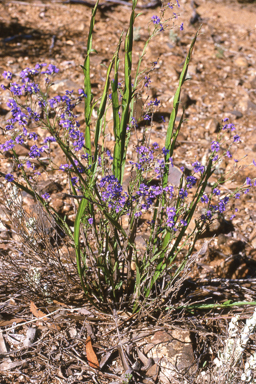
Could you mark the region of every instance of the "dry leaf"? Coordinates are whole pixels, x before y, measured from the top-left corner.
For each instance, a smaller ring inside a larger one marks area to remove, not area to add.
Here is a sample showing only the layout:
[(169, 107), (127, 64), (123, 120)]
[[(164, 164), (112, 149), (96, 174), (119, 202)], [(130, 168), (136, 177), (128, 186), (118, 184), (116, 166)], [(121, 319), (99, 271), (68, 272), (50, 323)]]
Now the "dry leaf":
[[(42, 318), (42, 317), (46, 316), (46, 314), (40, 310), (39, 311), (37, 307), (31, 300), (30, 309), (31, 311), (34, 316), (38, 318)], [(60, 327), (58, 325), (50, 324), (48, 321), (47, 323), (48, 327), (56, 330), (60, 330)], [(46, 318), (44, 319), (42, 319), (46, 321), (48, 319)]]
[(24, 322), (27, 320), (20, 318), (14, 318), (10, 320), (6, 320), (6, 321), (4, 320), (0, 321), (0, 327), (9, 326), (13, 324), (14, 322), (17, 323)]
[(40, 309), (39, 311), (37, 307), (34, 303), (34, 302), (31, 301), (30, 308), (30, 309), (32, 313), (35, 317), (40, 318), (46, 316), (45, 312), (44, 314)]
[(99, 369), (99, 363), (96, 355), (93, 349), (91, 338), (89, 335), (86, 340), (86, 349), (87, 359), (89, 364), (92, 368)]

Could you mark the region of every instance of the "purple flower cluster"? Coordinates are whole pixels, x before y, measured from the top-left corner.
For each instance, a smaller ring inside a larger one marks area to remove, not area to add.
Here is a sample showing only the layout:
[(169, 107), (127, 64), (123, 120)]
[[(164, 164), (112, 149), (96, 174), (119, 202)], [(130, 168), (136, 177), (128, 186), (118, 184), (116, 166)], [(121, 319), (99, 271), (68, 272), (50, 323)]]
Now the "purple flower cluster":
[(118, 213), (124, 208), (127, 202), (127, 193), (123, 193), (123, 189), (118, 180), (112, 175), (108, 176), (106, 176), (102, 178), (98, 184), (99, 187), (101, 191), (101, 197), (104, 202), (107, 202), (108, 208), (113, 209)]

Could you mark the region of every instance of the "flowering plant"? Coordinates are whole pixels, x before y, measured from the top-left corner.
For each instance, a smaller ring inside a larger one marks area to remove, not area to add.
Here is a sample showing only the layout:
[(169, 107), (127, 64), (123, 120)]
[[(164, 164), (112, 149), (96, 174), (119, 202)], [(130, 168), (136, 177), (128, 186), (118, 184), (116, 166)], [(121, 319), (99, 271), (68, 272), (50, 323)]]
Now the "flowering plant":
[[(211, 149), (205, 166), (195, 160), (189, 174), (181, 168), (178, 184), (173, 184), (170, 176), (174, 163), (175, 144), (183, 122), (184, 110), (177, 128), (175, 124), (178, 112), (181, 89), (186, 79), (187, 71), (197, 34), (192, 42), (181, 73), (178, 88), (175, 94), (164, 147), (160, 149), (157, 143), (150, 143), (150, 128), (141, 143), (135, 147), (136, 161), (128, 161), (128, 151), (132, 132), (137, 129), (138, 123), (134, 117), (135, 98), (139, 91), (139, 85), (144, 79), (144, 86), (148, 88), (150, 81), (149, 73), (139, 71), (146, 48), (152, 37), (163, 30), (166, 24), (161, 24), (159, 16), (153, 16), (154, 31), (146, 43), (145, 48), (139, 60), (132, 85), (132, 55), (136, 0), (133, 0), (129, 29), (125, 39), (124, 85), (119, 82), (119, 52), (123, 36), (107, 69), (104, 89), (100, 100), (94, 100), (91, 90), (90, 57), (92, 50), (92, 35), (98, 2), (92, 12), (87, 48), (87, 55), (83, 66), (84, 76), (84, 89), (80, 89), (78, 96), (72, 91), (66, 91), (66, 95), (50, 97), (52, 78), (59, 71), (54, 65), (38, 64), (33, 68), (25, 68), (20, 75), (20, 81), (13, 82), (13, 74), (6, 70), (4, 77), (11, 82), (3, 87), (13, 94), (6, 105), (11, 109), (12, 117), (4, 129), (8, 139), (0, 148), (3, 153), (11, 152), (17, 169), (17, 175), (0, 173), (6, 180), (37, 199), (52, 216), (73, 245), (76, 253), (77, 270), (84, 292), (93, 305), (104, 310), (119, 307), (132, 307), (135, 312), (143, 303), (148, 306), (160, 293), (163, 297), (183, 270), (192, 252), (198, 236), (213, 219), (225, 212), (232, 197), (238, 198), (241, 191), (245, 193), (253, 184), (248, 177), (244, 186), (229, 195), (221, 191), (222, 179), (211, 178), (219, 164), (226, 157), (231, 158), (231, 144), (219, 155), (221, 146), (225, 144), (225, 137), (220, 133), (218, 140), (212, 142)], [(43, 173), (37, 170), (42, 165), (45, 172), (65, 172), (72, 193), (65, 195), (72, 198), (77, 208), (74, 228), (52, 207), (50, 193), (39, 194), (35, 187)], [(114, 143), (113, 154), (108, 150), (105, 140), (106, 114), (108, 106), (112, 107)], [(76, 118), (76, 107), (81, 102), (85, 103), (84, 115), (85, 127), (83, 132)], [(18, 144), (30, 147), (27, 157), (22, 161), (15, 151)], [(53, 155), (56, 148), (60, 148), (66, 159), (65, 163), (57, 166)], [(225, 122), (223, 129), (231, 135), (233, 143), (238, 143), (240, 139), (237, 134), (233, 135), (235, 127)], [(158, 106), (160, 101), (156, 99), (149, 103), (144, 120), (151, 120), (153, 108)], [(93, 128), (93, 112), (97, 107), (97, 117)], [(37, 128), (44, 129), (44, 138), (36, 132)], [(191, 221), (196, 216), (195, 224)]]

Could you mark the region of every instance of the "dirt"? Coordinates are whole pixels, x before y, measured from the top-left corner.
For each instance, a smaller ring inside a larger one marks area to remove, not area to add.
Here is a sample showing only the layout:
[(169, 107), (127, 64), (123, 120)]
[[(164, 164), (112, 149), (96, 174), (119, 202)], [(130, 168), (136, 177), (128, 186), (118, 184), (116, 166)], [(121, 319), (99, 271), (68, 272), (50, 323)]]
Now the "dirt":
[[(229, 117), (229, 122), (234, 123), (241, 142), (233, 152), (233, 161), (221, 165), (219, 172), (226, 176), (236, 163), (238, 171), (224, 187), (231, 192), (248, 178), (256, 177), (256, 168), (251, 164), (256, 155), (256, 3), (231, 0), (218, 1), (198, 0), (196, 11), (200, 16), (198, 21), (192, 25), (190, 21), (193, 14), (190, 1), (182, 0), (180, 8), (173, 10), (180, 13), (171, 32), (166, 30), (150, 43), (146, 52), (143, 69), (151, 70), (153, 61), (157, 61), (156, 70), (151, 73), (151, 86), (142, 90), (135, 115), (138, 119), (145, 114), (148, 98), (157, 97), (161, 102), (158, 113), (154, 117), (151, 140), (163, 147), (174, 94), (189, 46), (198, 28), (202, 25), (196, 43), (181, 100), (186, 110), (186, 120), (179, 135), (174, 159), (175, 167), (188, 166), (195, 160), (203, 161), (212, 141), (217, 139), (223, 118)], [(55, 64), (60, 70), (55, 79), (52, 95), (63, 93), (67, 89), (76, 91), (84, 85), (82, 67), (87, 49), (86, 45), (92, 8), (86, 5), (39, 1), (35, 2), (6, 1), (0, 4), (0, 73), (8, 70), (14, 73), (43, 62)], [(180, 300), (202, 300), (206, 292), (222, 302), (229, 299), (255, 301), (254, 280), (256, 273), (255, 189), (251, 191), (234, 204), (238, 211), (232, 221), (233, 229), (225, 230), (227, 224), (219, 222), (196, 244), (196, 251), (200, 250), (205, 241), (209, 241), (207, 248), (198, 256), (196, 267), (192, 267), (189, 277), (202, 281), (196, 288), (190, 283), (180, 295)], [(53, 330), (43, 323), (37, 323), (38, 333), (45, 343), (42, 351), (36, 344), (31, 355), (16, 351), (11, 357), (15, 361), (24, 356), (23, 366), (5, 370), (2, 383), (21, 382), (27, 383), (35, 377), (33, 382), (52, 383), (58, 382), (73, 383), (76, 377), (82, 382), (91, 382), (91, 374), (86, 374), (80, 363), (85, 360), (85, 335), (82, 318), (78, 311), (72, 317), (55, 318), (55, 323), (62, 327), (54, 340)], [(93, 48), (98, 52), (92, 55), (92, 90), (95, 97), (100, 96), (103, 89), (107, 66), (115, 51), (122, 31), (127, 29), (131, 6), (123, 5), (106, 5), (97, 14), (93, 37)], [(141, 16), (136, 19), (133, 61), (136, 62), (152, 29), (151, 16), (160, 15), (161, 7), (150, 9), (139, 9)], [(30, 297), (24, 297), (13, 291), (14, 303), (6, 305), (9, 309), (2, 315), (7, 327), (17, 318), (27, 320), (31, 319), (28, 306)], [(93, 323), (98, 332), (97, 339), (102, 335), (103, 343), (97, 350), (100, 356), (108, 343), (118, 342), (104, 337), (105, 326), (99, 324), (100, 316), (94, 313)], [(59, 208), (66, 210), (72, 223), (74, 213), (71, 201), (63, 202), (59, 188), (52, 190)], [(6, 119), (8, 94), (3, 92), (0, 96), (0, 122), (2, 128)], [(110, 376), (101, 376), (102, 382), (111, 382), (111, 372), (120, 377), (123, 373), (121, 361), (114, 356), (117, 364), (108, 371)], [(1, 171), (7, 173), (11, 168), (11, 161), (1, 157)], [(61, 301), (43, 308), (47, 313), (60, 308), (63, 300), (56, 299)], [(71, 328), (74, 334), (81, 333), (77, 345), (69, 332)], [(231, 279), (227, 290), (221, 286), (221, 279)], [(192, 338), (194, 351), (201, 349), (195, 345), (196, 337), (201, 340), (201, 333)], [(3, 291), (0, 296), (3, 303), (11, 297)], [(222, 313), (222, 327), (227, 326), (227, 314)], [(232, 284), (244, 284), (244, 290), (237, 291)], [(79, 107), (79, 122), (83, 124), (83, 108)], [(111, 324), (111, 319), (104, 315), (100, 321)], [(131, 137), (132, 144), (136, 144), (137, 137), (134, 133)], [(61, 358), (62, 346), (65, 341), (67, 346)], [(243, 313), (245, 318), (251, 313), (251, 309)], [(184, 30), (180, 32), (179, 25), (184, 22)], [(140, 319), (138, 327), (143, 328), (143, 319)], [(113, 145), (109, 140), (108, 148), (113, 150)], [(165, 15), (172, 16), (170, 8)], [(211, 332), (216, 324), (213, 319)], [(0, 143), (5, 142), (1, 134)], [(38, 376), (33, 373), (38, 368)], [(78, 297), (76, 305), (81, 304)], [(134, 157), (131, 149), (129, 156)], [(52, 353), (53, 359), (47, 359)], [(142, 6), (148, 3), (141, 1)], [(232, 214), (228, 213), (226, 219)]]

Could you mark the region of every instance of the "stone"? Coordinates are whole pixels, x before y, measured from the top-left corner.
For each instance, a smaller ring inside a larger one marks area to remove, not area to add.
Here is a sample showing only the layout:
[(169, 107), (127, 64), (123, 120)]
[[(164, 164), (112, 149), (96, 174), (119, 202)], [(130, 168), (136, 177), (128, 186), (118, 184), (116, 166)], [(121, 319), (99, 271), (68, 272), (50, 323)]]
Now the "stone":
[(174, 166), (170, 166), (169, 171), (168, 179), (168, 183), (174, 186), (178, 187), (180, 185), (180, 181), (183, 173), (178, 167)]
[(47, 193), (51, 194), (54, 193), (61, 192), (63, 189), (63, 187), (57, 182), (50, 180), (45, 180), (47, 181), (42, 181), (37, 184), (36, 188), (41, 195)]
[(243, 116), (243, 115), (240, 111), (236, 110), (231, 111), (231, 114), (234, 115), (236, 119), (242, 118)]
[(184, 371), (188, 372), (192, 375), (197, 369), (195, 361), (190, 333), (189, 331), (175, 329), (167, 332), (163, 331), (159, 331), (155, 333), (150, 342), (154, 345), (147, 354), (147, 358), (153, 358), (160, 368), (159, 378), (159, 382), (168, 384), (170, 383), (169, 378), (179, 379)]
[(221, 128), (221, 124), (219, 122), (216, 118), (211, 118), (206, 120), (205, 129), (211, 134), (213, 134), (219, 132)]
[(79, 88), (81, 88), (82, 87), (78, 84), (69, 79), (65, 79), (63, 80), (55, 81), (53, 85), (51, 86), (51, 90), (53, 90), (55, 92), (62, 90), (67, 90), (71, 91), (74, 90), (74, 92), (77, 92)]
[(239, 58), (235, 59), (234, 64), (239, 67), (242, 68), (247, 68), (248, 66), (248, 64), (247, 60), (243, 57), (237, 57)]
[[(30, 152), (29, 147), (24, 145), (16, 144), (13, 149), (16, 153), (18, 157), (21, 156), (28, 156)], [(13, 157), (13, 156), (12, 152), (8, 151), (7, 151), (5, 155), (7, 157)]]

